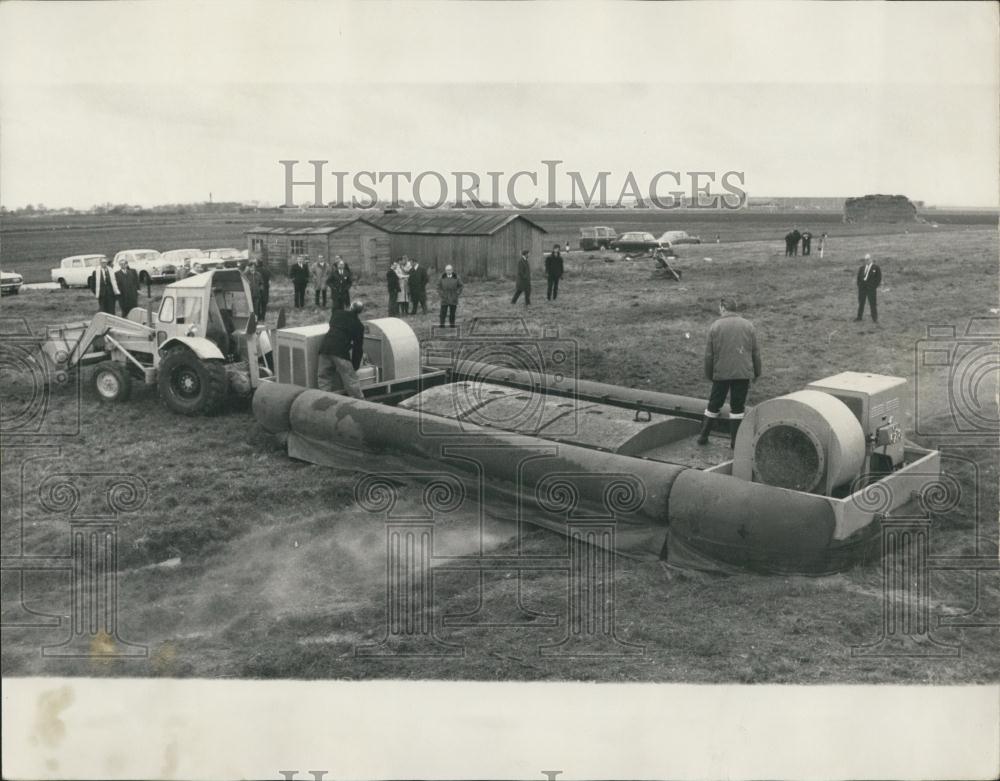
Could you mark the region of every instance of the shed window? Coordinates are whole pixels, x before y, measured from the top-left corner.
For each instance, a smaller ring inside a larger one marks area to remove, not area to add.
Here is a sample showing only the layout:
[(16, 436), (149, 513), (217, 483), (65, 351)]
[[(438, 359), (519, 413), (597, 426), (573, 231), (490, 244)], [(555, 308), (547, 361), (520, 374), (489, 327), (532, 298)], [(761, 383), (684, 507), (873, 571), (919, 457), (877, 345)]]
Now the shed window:
[(298, 255), (305, 254), (305, 240), (299, 239), (291, 239), (291, 253), (294, 255)]
[(251, 249), (255, 251), (259, 251), (263, 250), (264, 244), (263, 239), (253, 238), (255, 239), (251, 239)]

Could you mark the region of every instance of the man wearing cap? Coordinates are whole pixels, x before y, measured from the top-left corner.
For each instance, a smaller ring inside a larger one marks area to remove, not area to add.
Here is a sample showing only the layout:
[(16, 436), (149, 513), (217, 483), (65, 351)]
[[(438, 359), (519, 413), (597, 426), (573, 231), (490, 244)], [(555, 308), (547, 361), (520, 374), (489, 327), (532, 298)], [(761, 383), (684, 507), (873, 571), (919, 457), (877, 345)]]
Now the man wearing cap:
[(881, 270), (878, 264), (874, 263), (870, 254), (865, 254), (864, 262), (859, 269), (856, 278), (858, 293), (858, 307), (855, 322), (862, 321), (866, 300), (869, 305), (872, 321), (878, 323), (877, 298), (877, 289), (880, 285), (882, 280)]
[(720, 317), (713, 322), (709, 329), (704, 358), (705, 376), (712, 384), (701, 430), (697, 442), (701, 445), (707, 444), (709, 435), (728, 394), (730, 402), (730, 445), (734, 448), (737, 430), (743, 417), (751, 379), (758, 379), (761, 373), (761, 360), (754, 326), (750, 321), (738, 316), (732, 310), (732, 302), (721, 298), (718, 309)]
[(363, 354), (364, 328), (359, 317), (364, 308), (364, 302), (355, 300), (348, 310), (334, 309), (329, 322), (329, 330), (318, 348), (317, 387), (321, 390), (333, 392), (336, 388), (335, 378), (339, 377), (342, 387), (342, 393), (363, 400), (364, 397), (356, 370), (360, 366)]

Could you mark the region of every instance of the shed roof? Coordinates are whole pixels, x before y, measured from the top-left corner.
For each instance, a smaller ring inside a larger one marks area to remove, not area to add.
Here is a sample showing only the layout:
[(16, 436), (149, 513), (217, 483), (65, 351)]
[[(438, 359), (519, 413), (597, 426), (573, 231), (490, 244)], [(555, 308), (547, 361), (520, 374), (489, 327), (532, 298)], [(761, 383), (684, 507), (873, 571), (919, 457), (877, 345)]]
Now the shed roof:
[(517, 213), (447, 212), (413, 212), (377, 215), (369, 221), (394, 234), (465, 235), (491, 235), (507, 225), (517, 220), (523, 220), (533, 227), (544, 233), (545, 229), (522, 215)]
[(290, 235), (323, 235), (333, 233), (355, 223), (360, 222), (380, 230), (386, 230), (371, 219), (353, 216), (340, 219), (308, 220), (277, 220), (265, 222), (249, 229), (245, 233), (256, 233)]
[(320, 235), (333, 233), (357, 222), (361, 222), (377, 229), (396, 234), (453, 235), (491, 235), (516, 220), (522, 220), (543, 233), (548, 232), (532, 220), (518, 213), (444, 212), (414, 212), (410, 213), (378, 214), (362, 217), (344, 215), (341, 219), (287, 220), (278, 220), (263, 222), (245, 232), (256, 233), (290, 235)]

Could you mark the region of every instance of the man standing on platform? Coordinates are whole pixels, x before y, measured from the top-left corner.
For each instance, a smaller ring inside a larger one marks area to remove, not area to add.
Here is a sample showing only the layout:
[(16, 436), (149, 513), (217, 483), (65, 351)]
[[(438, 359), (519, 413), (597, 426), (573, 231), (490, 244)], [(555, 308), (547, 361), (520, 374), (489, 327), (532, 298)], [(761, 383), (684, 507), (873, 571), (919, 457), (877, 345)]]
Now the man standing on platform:
[(335, 378), (339, 376), (343, 388), (342, 393), (363, 400), (364, 397), (356, 371), (360, 365), (363, 355), (364, 327), (359, 317), (364, 308), (363, 301), (355, 301), (350, 304), (350, 309), (333, 309), (329, 323), (329, 330), (318, 348), (317, 385), (319, 389), (333, 392), (335, 388)]
[(707, 444), (709, 435), (728, 394), (730, 402), (730, 446), (734, 448), (737, 430), (743, 417), (751, 379), (757, 380), (761, 373), (761, 360), (754, 326), (750, 321), (736, 315), (731, 301), (722, 298), (719, 303), (719, 318), (713, 322), (709, 329), (704, 358), (704, 374), (712, 384), (701, 430), (697, 442), (701, 445)]

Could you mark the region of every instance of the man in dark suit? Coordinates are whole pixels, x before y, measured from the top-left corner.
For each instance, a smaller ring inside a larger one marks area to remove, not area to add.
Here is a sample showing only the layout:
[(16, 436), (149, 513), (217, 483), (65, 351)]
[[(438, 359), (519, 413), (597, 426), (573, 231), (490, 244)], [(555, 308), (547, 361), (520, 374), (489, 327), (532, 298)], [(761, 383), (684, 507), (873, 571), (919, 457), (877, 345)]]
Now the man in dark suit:
[(880, 267), (873, 261), (870, 254), (866, 254), (864, 258), (864, 264), (859, 268), (856, 279), (858, 292), (858, 307), (855, 322), (862, 321), (865, 304), (867, 300), (873, 322), (878, 323), (877, 298), (877, 288), (881, 285), (882, 275)]
[(107, 259), (102, 257), (100, 265), (90, 277), (88, 283), (99, 303), (100, 311), (113, 315), (115, 311), (115, 305), (117, 298), (120, 293), (115, 275), (110, 271)]
[(294, 294), (294, 308), (304, 308), (305, 294), (310, 278), (309, 268), (303, 257), (299, 256), (294, 264), (289, 271), (289, 276), (293, 284)]
[(127, 260), (121, 260), (120, 268), (115, 274), (119, 295), (118, 301), (122, 317), (126, 317), (132, 308), (138, 307), (139, 283), (137, 272), (129, 267)]
[(364, 327), (359, 317), (364, 308), (364, 302), (354, 301), (347, 310), (334, 309), (330, 319), (328, 332), (318, 348), (317, 387), (321, 390), (333, 392), (336, 384), (335, 378), (339, 376), (343, 388), (341, 393), (363, 400), (364, 397), (356, 371), (360, 365), (363, 357)]
[(352, 272), (348, 264), (338, 254), (334, 265), (326, 279), (326, 285), (331, 290), (333, 310), (347, 309), (350, 303), (350, 292), (353, 282)]
[(530, 266), (528, 258), (529, 254), (528, 250), (523, 250), (518, 261), (516, 276), (516, 286), (515, 291), (511, 300), (511, 304), (515, 304), (520, 296), (524, 294), (526, 306), (530, 305), (531, 283), (531, 275)]
[(791, 256), (798, 256), (799, 247), (799, 243), (803, 235), (795, 227), (790, 235), (791, 243)]
[(812, 235), (810, 231), (806, 231), (801, 233), (802, 248), (802, 252), (803, 256), (807, 256), (811, 254), (811, 243)]
[(552, 251), (545, 259), (545, 271), (547, 279), (547, 300), (556, 300), (558, 295), (559, 282), (564, 272), (564, 264), (559, 244), (555, 244)]
[(417, 314), (418, 304), (422, 309), (422, 314), (427, 314), (426, 293), (426, 289), (429, 279), (427, 271), (419, 263), (415, 261), (412, 266), (408, 279), (411, 303), (411, 314)]

